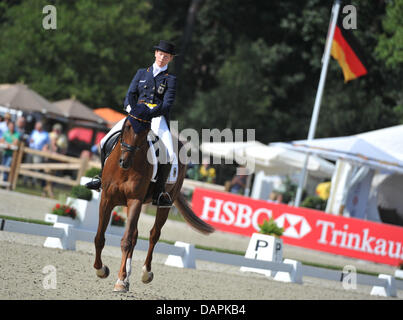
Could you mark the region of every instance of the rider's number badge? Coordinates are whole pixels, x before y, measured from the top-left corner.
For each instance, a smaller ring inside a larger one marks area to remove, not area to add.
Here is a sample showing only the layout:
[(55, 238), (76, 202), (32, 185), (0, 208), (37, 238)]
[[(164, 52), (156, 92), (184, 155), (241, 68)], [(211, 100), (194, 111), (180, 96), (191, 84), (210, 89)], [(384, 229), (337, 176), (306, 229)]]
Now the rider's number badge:
[(163, 94), (165, 90), (166, 86), (165, 84), (161, 83), (158, 88), (157, 90), (158, 94)]

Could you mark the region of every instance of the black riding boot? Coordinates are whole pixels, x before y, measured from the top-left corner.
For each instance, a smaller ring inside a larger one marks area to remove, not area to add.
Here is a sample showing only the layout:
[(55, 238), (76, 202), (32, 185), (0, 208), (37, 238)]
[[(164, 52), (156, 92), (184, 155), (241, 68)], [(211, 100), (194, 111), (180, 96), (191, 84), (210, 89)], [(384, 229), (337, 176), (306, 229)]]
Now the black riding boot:
[(152, 204), (157, 206), (159, 207), (168, 208), (172, 206), (172, 200), (169, 194), (170, 193), (165, 192), (165, 184), (169, 175), (171, 168), (172, 164), (170, 163), (166, 163), (168, 164), (159, 164), (158, 166), (157, 177), (156, 185), (154, 190)]
[(86, 183), (85, 186), (90, 189), (99, 191), (101, 187), (102, 183), (102, 182), (101, 178), (104, 165), (105, 157), (105, 152), (101, 150), (101, 170), (100, 174), (94, 177), (93, 178), (90, 182)]

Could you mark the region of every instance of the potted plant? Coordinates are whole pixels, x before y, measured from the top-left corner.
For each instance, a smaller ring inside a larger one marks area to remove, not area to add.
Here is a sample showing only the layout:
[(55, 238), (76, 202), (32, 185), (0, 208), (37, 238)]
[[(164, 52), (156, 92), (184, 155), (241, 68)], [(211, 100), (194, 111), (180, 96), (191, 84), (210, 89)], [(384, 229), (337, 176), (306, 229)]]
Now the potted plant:
[(101, 169), (99, 168), (91, 167), (90, 169), (86, 170), (86, 172), (84, 174), (85, 178), (86, 177), (92, 178), (100, 174), (101, 173)]
[(274, 236), (278, 238), (280, 238), (284, 232), (284, 228), (280, 228), (272, 217), (268, 220), (264, 220), (262, 224), (259, 225), (260, 230), (259, 232), (266, 235)]
[(77, 212), (75, 208), (71, 206), (64, 204), (62, 205), (58, 203), (52, 208), (52, 212), (45, 215), (45, 220), (46, 222), (57, 223), (65, 223), (69, 224), (76, 225), (76, 220)]
[(259, 230), (260, 228), (259, 235), (260, 233), (259, 239), (265, 239), (270, 246), (271, 243), (271, 248), (269, 252), (269, 261), (273, 261), (280, 262), (282, 261), (282, 254), (283, 242), (281, 238), (284, 232), (284, 228), (278, 226), (276, 222), (272, 217), (268, 220), (264, 220), (262, 224), (259, 224)]
[(67, 199), (67, 203), (68, 203), (76, 208), (78, 220), (80, 220), (79, 227), (91, 230), (96, 230), (98, 225), (98, 220), (99, 204), (98, 200), (92, 202), (93, 196), (93, 192), (82, 185), (78, 185), (72, 187), (70, 195)]
[(70, 194), (72, 198), (82, 199), (90, 202), (93, 196), (91, 190), (82, 185), (77, 185), (72, 187), (71, 194)]
[(125, 219), (121, 216), (115, 211), (113, 211), (112, 216), (112, 220), (111, 225), (120, 226), (124, 226), (125, 224)]
[(122, 216), (117, 213), (117, 211), (113, 211), (112, 213), (112, 217), (109, 230), (111, 234), (117, 234), (119, 235), (124, 233), (124, 228), (126, 221)]
[[(270, 220), (266, 220), (261, 224), (259, 224), (260, 231), (252, 234), (245, 256), (245, 258), (276, 262), (282, 262), (282, 253), (283, 243), (281, 237), (285, 229), (279, 227), (273, 218), (268, 219)], [(269, 270), (246, 267), (241, 267), (240, 271), (254, 272), (261, 273), (267, 276), (274, 276), (276, 274)]]
[(88, 182), (92, 180), (92, 178), (100, 174), (101, 173), (101, 169), (100, 168), (92, 167), (85, 171), (85, 172), (83, 176), (81, 177), (80, 182), (81, 185), (85, 185)]
[(327, 200), (323, 200), (323, 199), (317, 196), (309, 196), (305, 198), (301, 205), (303, 207), (310, 208), (322, 211), (325, 211), (327, 202)]

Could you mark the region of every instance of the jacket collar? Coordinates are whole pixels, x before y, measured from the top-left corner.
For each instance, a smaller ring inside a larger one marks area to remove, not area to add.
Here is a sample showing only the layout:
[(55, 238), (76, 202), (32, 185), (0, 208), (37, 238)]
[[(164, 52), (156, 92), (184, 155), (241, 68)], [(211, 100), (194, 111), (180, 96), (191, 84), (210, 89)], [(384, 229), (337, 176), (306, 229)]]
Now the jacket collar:
[(165, 72), (168, 68), (168, 64), (161, 68), (158, 67), (154, 61), (154, 63), (151, 68), (151, 70), (154, 76), (154, 70), (159, 73), (155, 74), (155, 77), (159, 75), (160, 73)]

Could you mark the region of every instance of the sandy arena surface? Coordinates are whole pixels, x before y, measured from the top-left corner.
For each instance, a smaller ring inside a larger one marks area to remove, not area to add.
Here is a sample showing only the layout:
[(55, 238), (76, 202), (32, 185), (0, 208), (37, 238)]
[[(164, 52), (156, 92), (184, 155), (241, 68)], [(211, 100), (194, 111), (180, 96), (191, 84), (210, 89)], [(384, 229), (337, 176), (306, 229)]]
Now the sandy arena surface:
[[(241, 273), (238, 268), (210, 263), (197, 262), (197, 269), (181, 269), (163, 265), (166, 255), (154, 254), (153, 272), (155, 276), (153, 282), (147, 285), (141, 283), (141, 269), (146, 253), (135, 251), (134, 257), (130, 291), (124, 294), (117, 294), (112, 291), (120, 263), (120, 248), (106, 247), (103, 256), (104, 263), (110, 268), (111, 274), (107, 279), (98, 279), (92, 267), (94, 260), (94, 249), (87, 243), (78, 243), (76, 251), (42, 248), (44, 237), (28, 236), (6, 232), (2, 232), (0, 242), (0, 283), (0, 299), (66, 299), (70, 300), (81, 299), (100, 299), (111, 300), (115, 299), (158, 300), (194, 299), (198, 300), (221, 299), (229, 300), (308, 299), (382, 299), (369, 295), (370, 287), (358, 286), (357, 290), (345, 291), (340, 283), (305, 277), (302, 285), (277, 282), (258, 274), (246, 273)], [(48, 277), (42, 270), (47, 266), (54, 267), (56, 288), (45, 289)]]
[[(348, 300), (363, 299), (385, 299), (370, 295), (371, 287), (358, 285), (356, 290), (345, 290), (339, 282), (322, 280), (304, 276), (302, 285), (278, 282), (259, 274), (251, 273), (241, 273), (237, 267), (197, 261), (197, 269), (181, 269), (163, 265), (167, 255), (154, 254), (153, 265), (154, 281), (146, 285), (141, 282), (141, 270), (145, 257), (145, 251), (135, 251), (133, 262), (130, 291), (124, 294), (118, 294), (111, 291), (116, 280), (121, 257), (120, 248), (106, 246), (103, 252), (103, 262), (110, 268), (111, 274), (107, 279), (98, 279), (92, 266), (94, 261), (94, 244), (86, 242), (77, 242), (76, 251), (43, 248), (44, 237), (13, 233), (2, 231), (0, 235), (0, 299), (37, 299), (127, 300), (206, 300), (210, 299), (241, 300), (258, 300), (281, 299), (290, 300), (313, 299), (344, 299)], [(207, 237), (199, 234), (183, 223), (169, 220), (162, 231), (162, 239), (183, 241), (195, 244), (238, 250), (246, 250), (249, 238), (217, 232)], [(0, 214), (43, 219), (45, 214), (57, 201), (0, 190)], [(366, 262), (289, 246), (284, 247), (284, 258), (338, 265), (354, 265), (359, 269), (390, 274), (395, 273), (392, 267)], [(139, 222), (140, 236), (147, 236), (154, 218), (143, 214)], [(49, 276), (42, 271), (48, 265), (55, 271), (56, 288), (45, 289)], [(389, 299), (403, 299), (403, 292), (398, 290), (398, 297)]]

